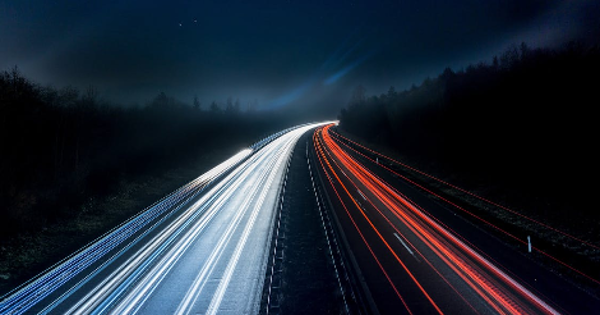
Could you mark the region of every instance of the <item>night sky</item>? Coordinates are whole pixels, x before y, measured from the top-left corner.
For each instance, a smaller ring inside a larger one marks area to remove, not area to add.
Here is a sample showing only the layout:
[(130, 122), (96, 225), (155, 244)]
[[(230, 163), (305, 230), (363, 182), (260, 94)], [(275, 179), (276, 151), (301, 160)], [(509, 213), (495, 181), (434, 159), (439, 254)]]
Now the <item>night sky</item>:
[(348, 101), (351, 89), (362, 83), (370, 94), (384, 93), (392, 85), (401, 90), (419, 83), (428, 76), (435, 76), (448, 66), (456, 70), (480, 61), (488, 61), (511, 45), (524, 41), (533, 46), (555, 46), (574, 39), (593, 40), (599, 33), (599, 1), (469, 0), (330, 1), (293, 0), (247, 1), (124, 1), (0, 0), (0, 70), (7, 70), (17, 65), (25, 76), (43, 85), (48, 84), (58, 88), (68, 85), (84, 88), (93, 84), (105, 99), (127, 105), (134, 103), (145, 104), (161, 91), (190, 103), (196, 94), (206, 109), (212, 100), (223, 102), (229, 97), (239, 98), (242, 105), (257, 100), (262, 109), (312, 104), (337, 109)]

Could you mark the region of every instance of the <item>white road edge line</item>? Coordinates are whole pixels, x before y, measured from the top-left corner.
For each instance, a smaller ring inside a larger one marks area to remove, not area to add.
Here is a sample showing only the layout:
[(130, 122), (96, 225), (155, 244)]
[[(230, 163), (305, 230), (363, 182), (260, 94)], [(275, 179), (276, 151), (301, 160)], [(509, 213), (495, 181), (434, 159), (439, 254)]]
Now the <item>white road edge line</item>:
[(357, 190), (357, 191), (365, 201), (367, 200), (364, 194), (358, 189)]
[(414, 253), (407, 245), (397, 233), (394, 233), (394, 235), (411, 255), (418, 261), (420, 262), (419, 260)]

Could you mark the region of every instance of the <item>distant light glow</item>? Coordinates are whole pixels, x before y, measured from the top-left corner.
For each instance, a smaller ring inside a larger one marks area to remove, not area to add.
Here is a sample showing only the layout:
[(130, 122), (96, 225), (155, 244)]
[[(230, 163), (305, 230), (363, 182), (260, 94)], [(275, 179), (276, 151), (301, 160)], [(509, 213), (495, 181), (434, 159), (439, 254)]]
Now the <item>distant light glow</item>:
[(277, 98), (270, 103), (267, 107), (267, 109), (274, 109), (282, 107), (298, 99), (305, 94), (308, 89), (314, 85), (312, 81), (307, 82), (291, 91)]
[(356, 60), (329, 77), (324, 81), (324, 84), (329, 85), (330, 85), (336, 82), (341, 78), (370, 58), (373, 54), (374, 56), (375, 51), (372, 51), (367, 54)]
[[(266, 106), (265, 109), (275, 109), (283, 107), (299, 99), (308, 93), (310, 89), (314, 87), (319, 82), (324, 82), (327, 86), (332, 84), (371, 57), (375, 53), (374, 49), (343, 68), (332, 75), (330, 73), (347, 59), (351, 55), (355, 52), (360, 45), (364, 42), (364, 38), (357, 41), (353, 45), (348, 45), (349, 39), (353, 36), (349, 36), (340, 46), (337, 50), (333, 52), (315, 73), (301, 85), (275, 99)], [(323, 81), (323, 78), (329, 75), (329, 77)]]

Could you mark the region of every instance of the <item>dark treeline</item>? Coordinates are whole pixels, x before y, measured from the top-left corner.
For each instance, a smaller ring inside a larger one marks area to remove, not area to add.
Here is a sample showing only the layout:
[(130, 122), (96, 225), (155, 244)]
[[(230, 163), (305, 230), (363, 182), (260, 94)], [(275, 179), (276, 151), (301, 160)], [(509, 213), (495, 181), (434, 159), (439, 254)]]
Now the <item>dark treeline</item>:
[(282, 113), (257, 113), (250, 107), (241, 111), (239, 101), (229, 98), (225, 105), (202, 106), (196, 99), (189, 105), (161, 93), (144, 107), (127, 108), (112, 106), (98, 97), (98, 93), (91, 87), (82, 92), (72, 87), (58, 89), (40, 86), (22, 76), (16, 68), (0, 74), (0, 237), (6, 237), (22, 230), (33, 230), (76, 215), (86, 199), (108, 193), (117, 188), (121, 179), (131, 179), (147, 173), (175, 167), (180, 163), (188, 163), (224, 146), (247, 146), (272, 132), (285, 128), (296, 122), (285, 118)]
[(481, 188), (498, 192), (510, 192), (523, 198), (543, 200), (542, 206), (530, 210), (542, 216), (553, 216), (559, 208), (563, 218), (575, 213), (592, 215), (593, 222), (599, 222), (600, 214), (589, 206), (591, 188), (585, 188), (595, 172), (597, 136), (596, 109), (599, 100), (600, 48), (571, 43), (560, 49), (531, 49), (525, 44), (511, 48), (491, 62), (472, 65), (461, 71), (446, 70), (436, 78), (426, 80), (419, 86), (400, 92), (390, 88), (389, 93), (366, 98), (364, 89), (360, 87), (356, 89), (348, 107), (340, 113), (340, 127), (345, 130), (368, 141), (389, 147), (412, 160), (450, 176), (470, 188)]

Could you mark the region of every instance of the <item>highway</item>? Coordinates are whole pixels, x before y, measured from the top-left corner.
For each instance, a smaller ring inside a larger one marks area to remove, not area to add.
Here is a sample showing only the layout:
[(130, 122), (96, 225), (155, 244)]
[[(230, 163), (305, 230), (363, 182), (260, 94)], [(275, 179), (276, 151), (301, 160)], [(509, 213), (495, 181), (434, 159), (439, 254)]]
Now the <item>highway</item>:
[(310, 124), (291, 128), (267, 138), (246, 149), (147, 209), (4, 297), (0, 303), (0, 314), (40, 313), (49, 314), (232, 314), (257, 314), (260, 303), (276, 209), (291, 155), (299, 138), (319, 124)]
[[(322, 294), (321, 301), (342, 313), (403, 314), (595, 314), (600, 307), (598, 299), (529, 259), (486, 231), (423, 195), (411, 185), (390, 184), (364, 164), (332, 129), (332, 123), (302, 125), (287, 129), (263, 139), (180, 188), (3, 297), (0, 303), (1, 314), (259, 314), (268, 288), (266, 312), (293, 311), (290, 306), (315, 302), (294, 300), (320, 291), (310, 288), (329, 270), (335, 273), (328, 278), (330, 294)], [(277, 237), (281, 231), (279, 206), (287, 211), (288, 237)], [(312, 255), (287, 247), (287, 257), (281, 248), (303, 243), (315, 244)], [(283, 257), (278, 275), (278, 292), (272, 292), (276, 257)], [(303, 287), (296, 291), (280, 283), (300, 283)], [(289, 168), (298, 183), (287, 185)], [(302, 278), (284, 278), (300, 271), (309, 275)], [(313, 130), (312, 141), (296, 143)], [(271, 299), (284, 304), (281, 308), (269, 306)], [(312, 227), (302, 216), (313, 215)], [(310, 241), (307, 230), (315, 237), (326, 237)], [(271, 245), (273, 239), (285, 245)], [(321, 309), (318, 304), (306, 309)], [(380, 164), (372, 160), (371, 168)]]
[(598, 299), (531, 261), (482, 229), (470, 224), (439, 204), (415, 194), (415, 189), (407, 185), (401, 191), (393, 187), (358, 161), (336, 136), (332, 136), (331, 125), (317, 129), (313, 137), (316, 164), (324, 187), (334, 208), (333, 213), (338, 223), (338, 228), (357, 267), (361, 272), (363, 288), (371, 302), (370, 312), (385, 314), (593, 314), (598, 312), (600, 304)]

